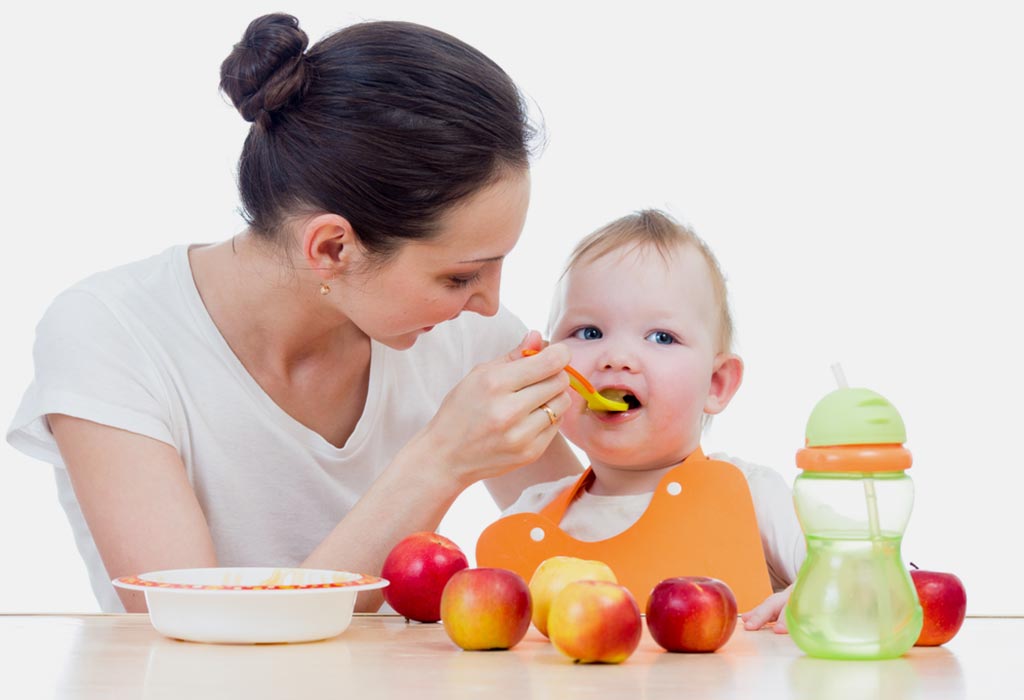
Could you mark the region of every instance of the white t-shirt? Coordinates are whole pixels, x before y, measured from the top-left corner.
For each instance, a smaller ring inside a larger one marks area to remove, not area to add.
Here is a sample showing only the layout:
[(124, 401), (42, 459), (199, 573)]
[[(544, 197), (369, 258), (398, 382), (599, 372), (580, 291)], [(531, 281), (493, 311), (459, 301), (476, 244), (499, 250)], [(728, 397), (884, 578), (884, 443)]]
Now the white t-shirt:
[(185, 246), (176, 246), (154, 257), (94, 275), (57, 296), (38, 325), (34, 350), (35, 376), (8, 430), (7, 439), (13, 447), (54, 465), (59, 494), (102, 610), (122, 610), (83, 518), (45, 416), (52, 413), (66, 414), (155, 438), (176, 447), (208, 523), (220, 565), (287, 566), (300, 563), (356, 503), (403, 445), (430, 420), (448, 391), (476, 365), (514, 349), (526, 332), (525, 326), (504, 308), (492, 319), (468, 312), (420, 337), (412, 348), (400, 352), (372, 342), (368, 393), (364, 410), (345, 446), (337, 448), (281, 410), (246, 371), (212, 321), (195, 286)]
[[(727, 462), (739, 468), (746, 478), (752, 498), (773, 591), (781, 590), (793, 582), (806, 555), (805, 540), (796, 515), (789, 487), (778, 473), (772, 469), (743, 461), (725, 454), (718, 453), (707, 455), (711, 459)], [(579, 541), (600, 541), (620, 534), (636, 522), (648, 507), (653, 493), (619, 496), (596, 495), (583, 491), (568, 507), (558, 527)], [(579, 478), (570, 476), (557, 481), (539, 484), (526, 488), (517, 501), (503, 512), (502, 516), (525, 512), (538, 513)]]

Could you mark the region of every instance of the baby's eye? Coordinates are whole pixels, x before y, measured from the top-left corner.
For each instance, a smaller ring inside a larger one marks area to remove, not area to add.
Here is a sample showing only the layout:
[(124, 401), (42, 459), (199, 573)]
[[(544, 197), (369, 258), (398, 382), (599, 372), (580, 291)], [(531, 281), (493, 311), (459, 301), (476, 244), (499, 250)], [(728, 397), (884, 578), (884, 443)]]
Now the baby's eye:
[(657, 344), (671, 345), (677, 341), (670, 333), (663, 331), (654, 331), (644, 338)]
[(602, 338), (603, 336), (602, 332), (598, 328), (591, 326), (587, 326), (579, 329), (573, 332), (572, 337), (584, 340), (596, 340)]

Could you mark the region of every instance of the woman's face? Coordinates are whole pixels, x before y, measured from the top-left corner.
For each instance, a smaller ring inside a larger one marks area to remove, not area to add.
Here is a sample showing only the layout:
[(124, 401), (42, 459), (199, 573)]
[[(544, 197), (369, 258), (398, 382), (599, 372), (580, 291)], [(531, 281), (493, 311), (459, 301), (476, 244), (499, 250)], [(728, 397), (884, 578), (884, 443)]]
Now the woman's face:
[(330, 283), (337, 290), (342, 312), (365, 333), (375, 340), (395, 349), (408, 349), (420, 335), (466, 311), (492, 317), (498, 310), (500, 278), (503, 261), (518, 241), (524, 225), (530, 194), (529, 171), (512, 172), (458, 204), (441, 219), (438, 235), (429, 240), (407, 242), (381, 266), (370, 268), (367, 272), (348, 274)]

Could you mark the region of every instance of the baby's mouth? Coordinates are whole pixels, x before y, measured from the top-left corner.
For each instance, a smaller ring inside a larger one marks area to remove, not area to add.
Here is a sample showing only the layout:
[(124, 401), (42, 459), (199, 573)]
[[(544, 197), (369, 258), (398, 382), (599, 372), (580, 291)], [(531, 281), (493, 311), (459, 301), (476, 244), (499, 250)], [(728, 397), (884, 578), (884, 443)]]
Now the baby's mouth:
[(607, 388), (599, 391), (602, 396), (611, 400), (622, 402), (627, 404), (629, 410), (636, 409), (642, 407), (640, 400), (632, 393), (623, 389)]

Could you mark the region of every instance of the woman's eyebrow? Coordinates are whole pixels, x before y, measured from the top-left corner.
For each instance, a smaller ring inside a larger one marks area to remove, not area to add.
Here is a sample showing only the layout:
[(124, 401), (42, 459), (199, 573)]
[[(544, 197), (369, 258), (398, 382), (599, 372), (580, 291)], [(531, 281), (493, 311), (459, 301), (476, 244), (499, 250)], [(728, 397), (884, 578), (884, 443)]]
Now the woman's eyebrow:
[(458, 265), (459, 264), (482, 263), (492, 262), (501, 260), (507, 256), (503, 255), (498, 256), (459, 261)]

